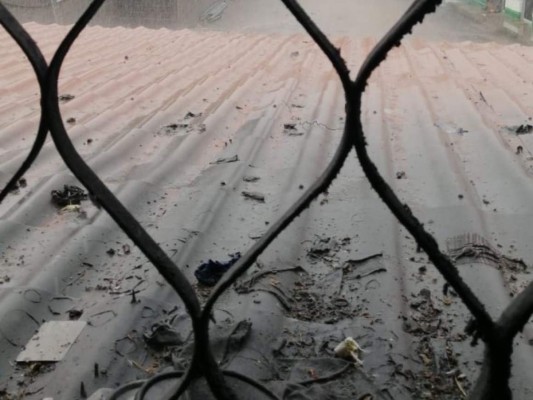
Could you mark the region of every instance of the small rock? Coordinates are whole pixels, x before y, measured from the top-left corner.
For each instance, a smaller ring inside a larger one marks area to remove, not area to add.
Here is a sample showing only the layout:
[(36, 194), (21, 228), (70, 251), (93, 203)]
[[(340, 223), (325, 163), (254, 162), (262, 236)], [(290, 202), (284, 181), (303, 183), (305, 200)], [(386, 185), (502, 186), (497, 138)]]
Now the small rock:
[(73, 309), (69, 310), (68, 311), (68, 315), (70, 320), (76, 320), (80, 318), (83, 313), (83, 310)]

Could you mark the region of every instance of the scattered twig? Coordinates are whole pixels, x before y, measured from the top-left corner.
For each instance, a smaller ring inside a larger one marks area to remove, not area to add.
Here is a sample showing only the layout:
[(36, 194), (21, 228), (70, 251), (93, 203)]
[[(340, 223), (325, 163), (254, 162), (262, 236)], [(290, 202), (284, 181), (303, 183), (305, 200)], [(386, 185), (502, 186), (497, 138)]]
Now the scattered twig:
[(353, 367), (353, 363), (346, 363), (346, 365), (341, 369), (329, 375), (327, 375), (323, 377), (317, 377), (316, 379), (312, 379), (301, 381), (296, 384), (300, 385), (305, 385), (317, 383), (325, 383), (333, 380), (339, 377), (346, 372), (352, 367)]

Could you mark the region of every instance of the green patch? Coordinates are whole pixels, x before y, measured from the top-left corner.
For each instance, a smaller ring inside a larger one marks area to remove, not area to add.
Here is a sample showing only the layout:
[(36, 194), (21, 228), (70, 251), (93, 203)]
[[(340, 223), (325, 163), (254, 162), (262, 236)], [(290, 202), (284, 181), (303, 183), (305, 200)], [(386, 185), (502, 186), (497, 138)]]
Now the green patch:
[(516, 20), (520, 20), (522, 16), (521, 12), (506, 7), (504, 11), (505, 16), (511, 19)]
[(468, 2), (473, 4), (480, 5), (484, 7), (486, 6), (486, 0), (468, 0)]

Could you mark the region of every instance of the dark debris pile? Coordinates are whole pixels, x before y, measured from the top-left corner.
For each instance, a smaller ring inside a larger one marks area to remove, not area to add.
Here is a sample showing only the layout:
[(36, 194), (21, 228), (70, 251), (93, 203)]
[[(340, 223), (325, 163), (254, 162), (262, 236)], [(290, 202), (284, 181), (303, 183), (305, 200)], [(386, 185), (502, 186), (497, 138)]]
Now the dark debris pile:
[(10, 192), (14, 194), (18, 194), (21, 188), (25, 188), (27, 186), (27, 182), (25, 178), (20, 178), (11, 188)]
[(215, 286), (225, 272), (234, 264), (240, 259), (241, 255), (239, 252), (230, 255), (230, 260), (225, 262), (210, 260), (201, 264), (195, 271), (195, 275), (199, 282), (200, 283), (205, 286)]
[[(418, 371), (401, 371), (402, 375), (411, 382), (414, 398), (427, 399), (437, 398), (442, 399), (455, 399), (460, 398), (468, 391), (469, 383), (459, 367), (459, 361), (453, 349), (453, 342), (464, 342), (468, 337), (464, 334), (452, 333), (450, 325), (441, 309), (437, 306), (428, 289), (422, 289), (410, 304), (410, 317), (404, 317), (404, 330), (418, 339), (415, 345), (415, 353), (419, 359), (421, 367)], [(443, 305), (450, 304), (448, 297), (444, 297)]]
[(362, 309), (361, 304), (357, 305), (352, 304), (346, 299), (342, 297), (331, 297), (316, 293), (312, 290), (315, 285), (314, 280), (307, 275), (303, 275), (299, 281), (295, 282), (292, 292), (292, 300), (289, 315), (293, 318), (303, 321), (321, 322), (325, 324), (333, 324), (343, 319), (351, 319), (359, 315)]
[(76, 186), (72, 185), (64, 185), (63, 190), (55, 190), (51, 191), (51, 195), (52, 201), (56, 206), (60, 207), (64, 207), (70, 205), (80, 205), (82, 201), (87, 200), (88, 196), (86, 192), (82, 189)]

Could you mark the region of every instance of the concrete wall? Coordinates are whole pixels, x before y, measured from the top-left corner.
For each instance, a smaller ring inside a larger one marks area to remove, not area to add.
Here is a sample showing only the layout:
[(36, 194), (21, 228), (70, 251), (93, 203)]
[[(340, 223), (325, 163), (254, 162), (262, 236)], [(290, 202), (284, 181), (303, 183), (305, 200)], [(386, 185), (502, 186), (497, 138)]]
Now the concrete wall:
[(533, 21), (533, 0), (525, 0), (524, 14), (524, 18), (530, 21)]
[(533, 41), (533, 35), (532, 16), (533, 0), (506, 0), (504, 13), (505, 17), (503, 25), (508, 30), (516, 34), (520, 37), (529, 42)]
[(516, 18), (521, 18), (524, 10), (525, 0), (462, 0), (471, 3), (477, 4), (482, 6), (491, 12), (498, 12), (505, 11), (506, 15)]
[(524, 0), (506, 0), (505, 3), (505, 11), (508, 16), (519, 19), (523, 16), (522, 15), (524, 7)]

